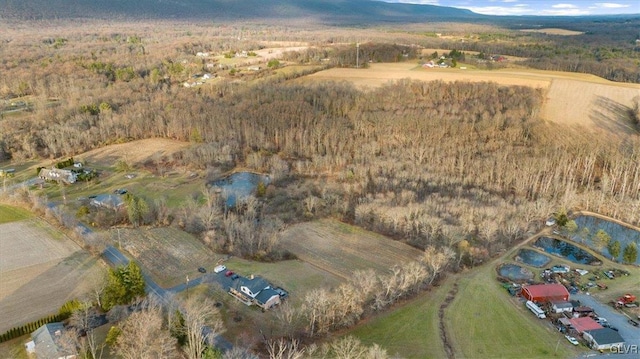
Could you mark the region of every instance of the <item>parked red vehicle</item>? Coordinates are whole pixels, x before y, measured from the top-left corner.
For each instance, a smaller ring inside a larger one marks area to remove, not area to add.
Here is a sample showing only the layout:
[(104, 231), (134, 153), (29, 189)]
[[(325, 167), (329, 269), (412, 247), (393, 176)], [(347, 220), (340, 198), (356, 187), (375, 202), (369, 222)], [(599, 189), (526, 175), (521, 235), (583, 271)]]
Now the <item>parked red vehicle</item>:
[(232, 271), (227, 271), (225, 274), (226, 277), (229, 277), (233, 275), (235, 273)]

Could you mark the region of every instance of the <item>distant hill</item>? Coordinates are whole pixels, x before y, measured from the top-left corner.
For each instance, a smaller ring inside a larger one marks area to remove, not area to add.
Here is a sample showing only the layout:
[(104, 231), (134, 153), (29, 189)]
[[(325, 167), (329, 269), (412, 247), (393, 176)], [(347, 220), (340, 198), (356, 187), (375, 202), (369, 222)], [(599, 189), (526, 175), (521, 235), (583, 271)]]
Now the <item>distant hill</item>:
[(439, 6), (390, 3), (371, 0), (0, 0), (0, 18), (30, 20), (53, 19), (175, 19), (223, 20), (243, 20), (272, 22), (281, 19), (312, 19), (325, 24), (364, 24), (394, 22), (457, 21), (479, 19), (487, 17), (467, 10)]

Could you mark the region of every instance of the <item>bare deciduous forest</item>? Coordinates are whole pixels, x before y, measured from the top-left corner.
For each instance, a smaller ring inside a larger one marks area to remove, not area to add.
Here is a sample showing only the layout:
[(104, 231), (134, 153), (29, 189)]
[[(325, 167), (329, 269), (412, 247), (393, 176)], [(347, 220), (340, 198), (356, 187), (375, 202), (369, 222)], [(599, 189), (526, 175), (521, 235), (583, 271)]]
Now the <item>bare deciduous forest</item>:
[[(180, 82), (205, 69), (204, 61), (192, 55), (197, 51), (221, 52), (260, 49), (260, 41), (281, 36), (297, 40), (310, 35), (288, 34), (287, 29), (176, 26), (159, 36), (149, 32), (160, 24), (149, 23), (118, 31), (107, 25), (79, 34), (63, 24), (43, 34), (17, 29), (3, 35), (1, 92), (3, 97), (28, 96), (33, 106), (24, 116), (6, 116), (0, 121), (2, 158), (17, 161), (68, 156), (111, 143), (151, 137), (162, 137), (194, 142), (192, 147), (170, 158), (159, 159), (168, 165), (200, 168), (245, 166), (272, 172), (280, 181), (289, 200), (267, 203), (264, 213), (295, 212), (282, 218), (289, 223), (305, 213), (318, 217), (332, 215), (420, 247), (448, 245), (485, 257), (518, 240), (530, 230), (531, 222), (561, 208), (587, 208), (636, 223), (640, 191), (637, 136), (627, 136), (619, 147), (597, 136), (542, 122), (537, 117), (545, 93), (526, 87), (503, 87), (491, 83), (395, 82), (373, 91), (360, 91), (346, 83), (303, 85), (244, 73), (229, 75), (226, 69), (215, 84), (193, 90), (184, 89)], [(311, 64), (329, 56), (335, 65), (354, 62), (352, 51), (345, 53), (345, 45), (328, 43), (353, 39), (358, 31), (327, 34), (327, 40), (299, 54), (286, 55)], [(414, 46), (363, 46), (363, 59), (390, 61), (416, 57)], [(293, 179), (303, 181), (315, 178), (328, 179), (322, 187), (309, 180), (303, 191)], [(211, 218), (205, 219), (198, 232), (217, 226)], [(239, 33), (244, 36), (240, 42), (229, 39)], [(232, 228), (220, 219), (217, 225)]]
[[(272, 261), (291, 257), (278, 242), (282, 228), (300, 221), (331, 217), (383, 234), (423, 250), (424, 257), (390, 268), (389, 273), (355, 272), (352, 279), (333, 289), (319, 288), (307, 292), (300, 308), (279, 308), (285, 337), (309, 338), (352, 326), (369, 313), (382, 310), (434, 283), (445, 270), (476, 266), (536, 231), (551, 213), (585, 208), (635, 224), (640, 224), (640, 143), (637, 133), (605, 134), (543, 121), (539, 115), (547, 95), (546, 90), (492, 83), (399, 80), (374, 89), (360, 89), (347, 82), (302, 83), (290, 80), (330, 67), (366, 67), (369, 62), (417, 61), (422, 48), (460, 48), (458, 41), (439, 38), (410, 27), (407, 31), (380, 29), (300, 29), (281, 26), (158, 22), (120, 23), (88, 21), (80, 32), (76, 23), (41, 22), (0, 25), (0, 98), (3, 110), (0, 120), (0, 162), (13, 163), (68, 157), (111, 144), (149, 138), (164, 138), (190, 142), (189, 148), (143, 163), (145, 168), (161, 176), (168, 167), (208, 172), (207, 181), (237, 166), (270, 174), (273, 183), (229, 212), (217, 194), (205, 186), (173, 208), (162, 198), (126, 197), (131, 225), (177, 226), (196, 235), (214, 250), (252, 259)], [(502, 31), (490, 26), (465, 25), (483, 34), (462, 49), (530, 58), (523, 64), (538, 68), (587, 72), (618, 81), (639, 82), (632, 65), (617, 60), (617, 56), (597, 58), (604, 50), (586, 40), (566, 47), (566, 54), (552, 53), (561, 41), (540, 35), (509, 33), (504, 44), (486, 40)], [(121, 325), (124, 334), (114, 347), (133, 358), (138, 347), (125, 333), (141, 330), (136, 325), (147, 325), (147, 340), (167, 356), (176, 346), (159, 314), (148, 310)], [(198, 54), (205, 52), (228, 58), (286, 44), (305, 48), (284, 53), (277, 64), (251, 70)], [(377, 345), (369, 349), (349, 337), (323, 346), (306, 348), (308, 353), (333, 354), (352, 348), (387, 357)], [(48, 208), (46, 200), (27, 190), (18, 194), (37, 211), (46, 212), (64, 224), (78, 222), (73, 215)], [(297, 350), (299, 342), (270, 341), (263, 350), (275, 358)], [(122, 212), (111, 219), (90, 217), (105, 228), (128, 220)], [(208, 72), (216, 79), (193, 89), (183, 84)], [(632, 46), (622, 46), (622, 59), (637, 61), (638, 53)], [(87, 236), (85, 245), (102, 249), (102, 240)], [(132, 219), (132, 203), (137, 203), (136, 218)], [(202, 347), (189, 348), (197, 358)], [(439, 29), (450, 30), (451, 24), (439, 24)], [(113, 166), (130, 170), (125, 162)]]

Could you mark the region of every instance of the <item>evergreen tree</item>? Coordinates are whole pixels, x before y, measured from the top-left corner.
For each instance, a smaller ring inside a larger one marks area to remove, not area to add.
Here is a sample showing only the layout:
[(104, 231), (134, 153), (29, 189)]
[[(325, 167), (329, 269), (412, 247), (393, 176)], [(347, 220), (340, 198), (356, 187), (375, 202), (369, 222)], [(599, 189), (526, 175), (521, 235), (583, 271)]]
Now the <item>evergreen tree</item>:
[(610, 241), (608, 246), (608, 250), (611, 256), (615, 259), (617, 259), (620, 253), (621, 247), (620, 242), (616, 240), (612, 241)]
[(637, 250), (637, 245), (633, 242), (626, 246), (623, 252), (623, 261), (627, 263), (635, 263), (636, 260), (638, 255)]

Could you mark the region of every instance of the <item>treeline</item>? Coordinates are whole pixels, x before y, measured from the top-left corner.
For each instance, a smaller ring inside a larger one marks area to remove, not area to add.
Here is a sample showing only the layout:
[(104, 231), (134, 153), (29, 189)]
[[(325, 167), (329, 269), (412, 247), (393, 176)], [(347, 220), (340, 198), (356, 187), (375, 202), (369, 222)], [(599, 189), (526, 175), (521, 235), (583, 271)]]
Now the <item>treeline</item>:
[[(496, 19), (496, 24), (504, 24), (505, 28), (478, 29), (466, 32), (447, 29), (446, 34), (453, 33), (460, 37), (465, 37), (464, 42), (429, 36), (418, 43), (426, 48), (455, 49), (466, 51), (476, 51), (481, 53), (521, 57), (530, 59), (523, 64), (537, 69), (588, 73), (614, 81), (639, 83), (637, 63), (640, 58), (640, 48), (636, 40), (640, 40), (640, 35), (637, 30), (640, 25), (640, 19), (636, 16), (619, 16), (621, 17), (585, 18), (568, 19), (559, 24), (555, 20), (537, 19), (531, 24), (525, 19), (514, 21), (510, 19)], [(560, 28), (584, 33), (568, 36), (518, 31), (522, 29), (543, 29), (546, 28)]]

